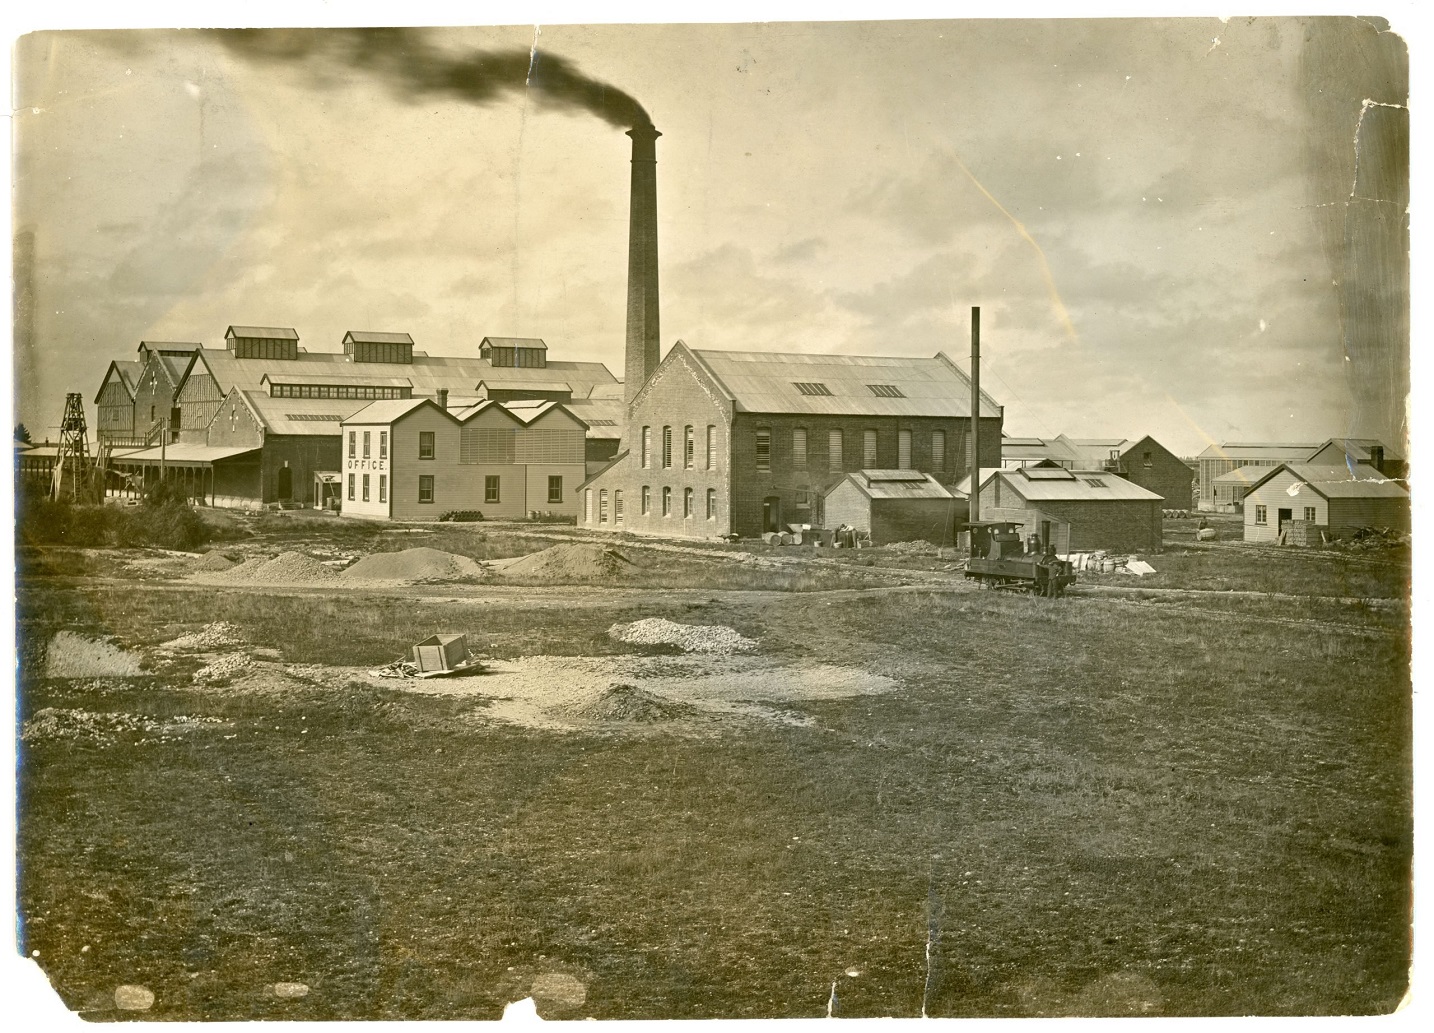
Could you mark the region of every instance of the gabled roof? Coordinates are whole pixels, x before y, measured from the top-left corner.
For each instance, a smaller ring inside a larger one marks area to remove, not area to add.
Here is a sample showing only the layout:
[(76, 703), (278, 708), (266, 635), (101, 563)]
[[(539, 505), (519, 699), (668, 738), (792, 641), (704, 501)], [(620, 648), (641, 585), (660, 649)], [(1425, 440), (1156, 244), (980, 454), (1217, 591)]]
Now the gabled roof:
[(873, 500), (902, 499), (919, 499), (952, 500), (955, 496), (931, 476), (920, 471), (863, 469), (849, 473), (825, 492), (828, 496), (844, 483), (850, 482), (859, 492)]
[(227, 327), (225, 335), (226, 340), (232, 337), (299, 340), (299, 334), (292, 328), (234, 325)]
[(1214, 484), (1239, 484), (1252, 485), (1260, 481), (1272, 468), (1266, 465), (1257, 466), (1251, 465), (1236, 468), (1214, 478)]
[(144, 363), (139, 360), (116, 360), (111, 362), (94, 401), (98, 404), (113, 375), (117, 377), (132, 401)]
[(1020, 438), (1002, 438), (1002, 460), (1037, 460), (1048, 459), (1058, 462), (1080, 462), (1085, 458), (1062, 439)]
[(507, 391), (525, 391), (566, 392), (571, 393), (572, 389), (570, 385), (561, 381), (525, 380), (496, 380), (490, 385), (486, 379), (475, 385), (475, 390), (482, 391), (494, 388)]
[(1401, 458), (1383, 445), (1379, 439), (1352, 438), (1336, 438), (1328, 439), (1313, 449), (1307, 458), (1312, 458), (1328, 447), (1333, 446), (1343, 451), (1348, 457), (1356, 462), (1370, 462), (1372, 458), (1370, 450), (1376, 448), (1383, 450), (1384, 458), (1397, 460)]
[[(1116, 475), (1097, 470), (1070, 470), (1024, 468), (1012, 470), (982, 468), (982, 503), (990, 501), (991, 481), (1000, 476), (1012, 490), (1028, 501), (1164, 501), (1161, 496)], [(969, 474), (957, 488), (969, 496)]]
[[(965, 374), (941, 352), (930, 358), (890, 356), (864, 356), (691, 349), (679, 342), (732, 397), (737, 411), (780, 414), (871, 415), (969, 417), (971, 386)], [(1000, 407), (983, 391), (982, 416), (999, 417)]]
[(141, 351), (147, 350), (153, 352), (167, 351), (174, 352), (189, 353), (201, 348), (202, 344), (195, 342), (149, 341), (142, 340), (136, 350)]
[(1286, 463), (1269, 469), (1251, 488), (1252, 492), (1282, 472), (1288, 472), (1301, 482), (1326, 499), (1345, 498), (1409, 498), (1408, 492), (1396, 482), (1376, 473), (1366, 476), (1354, 477), (1347, 468), (1339, 466), (1316, 466), (1300, 463)]
[(555, 411), (562, 411), (586, 428), (585, 422), (564, 403), (556, 401), (522, 400), (513, 400), (498, 403), (526, 425), (531, 425)]
[(518, 348), (547, 351), (547, 346), (543, 340), (534, 338), (500, 337), (489, 336), (482, 339), (480, 347), (484, 345), (503, 348)]
[(587, 476), (578, 487), (579, 491), (628, 458), (631, 450), (624, 449), (615, 455), (596, 470)]
[(1286, 461), (1300, 461), (1309, 457), (1317, 447), (1314, 443), (1287, 443), (1227, 442), (1218, 444), (1211, 444), (1199, 454), (1198, 458), (1207, 459), (1227, 459), (1238, 462), (1249, 459), (1276, 459)]
[(346, 332), (342, 339), (343, 343), (363, 343), (402, 344), (413, 345), (414, 341), (408, 333), (398, 332), (355, 331), (351, 330)]
[(366, 424), (390, 424), (401, 417), (425, 404), (437, 405), (431, 399), (420, 397), (418, 398), (379, 400), (360, 406), (344, 419), (343, 423)]

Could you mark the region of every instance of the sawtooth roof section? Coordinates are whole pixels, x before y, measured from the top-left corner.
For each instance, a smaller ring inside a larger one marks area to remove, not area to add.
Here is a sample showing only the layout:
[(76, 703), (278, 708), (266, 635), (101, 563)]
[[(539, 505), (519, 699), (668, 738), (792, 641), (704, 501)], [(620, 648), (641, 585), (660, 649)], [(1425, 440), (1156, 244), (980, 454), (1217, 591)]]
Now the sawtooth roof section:
[(232, 325), (226, 329), (225, 338), (246, 338), (299, 340), (299, 336), (294, 328), (252, 326)]
[(1348, 469), (1341, 466), (1316, 466), (1300, 463), (1286, 463), (1268, 470), (1265, 476), (1252, 486), (1252, 491), (1283, 471), (1288, 471), (1316, 492), (1327, 499), (1344, 498), (1409, 498), (1408, 492), (1396, 482), (1376, 474), (1368, 477), (1352, 477)]
[[(688, 349), (691, 353), (733, 397), (737, 410), (754, 413), (795, 414), (969, 417), (971, 384), (964, 373), (941, 354), (931, 358), (884, 356), (857, 356)], [(999, 406), (983, 392), (983, 416), (1000, 416)], [(830, 394), (809, 394), (798, 388), (798, 384), (822, 384)], [(872, 385), (895, 388), (899, 396), (875, 392)]]
[(414, 341), (408, 333), (400, 332), (355, 331), (350, 330), (344, 335), (343, 342), (348, 343), (403, 344), (413, 345)]

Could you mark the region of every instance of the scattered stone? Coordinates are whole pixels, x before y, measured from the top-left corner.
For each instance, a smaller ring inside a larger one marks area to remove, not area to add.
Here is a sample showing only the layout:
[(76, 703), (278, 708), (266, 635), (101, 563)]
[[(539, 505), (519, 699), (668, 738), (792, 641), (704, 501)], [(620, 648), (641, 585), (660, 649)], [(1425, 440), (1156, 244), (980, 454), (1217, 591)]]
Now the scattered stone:
[(540, 1001), (549, 1001), (556, 1004), (575, 1007), (584, 1003), (586, 999), (586, 985), (573, 976), (563, 973), (542, 973), (535, 978), (530, 990), (532, 997)]
[(46, 676), (53, 678), (129, 677), (143, 674), (137, 657), (109, 643), (66, 631), (60, 631), (49, 643), (46, 654)]
[(141, 1011), (149, 1010), (153, 1005), (155, 1000), (154, 994), (147, 988), (141, 985), (125, 984), (117, 987), (114, 993), (115, 1006), (120, 1010)]
[(310, 990), (309, 985), (299, 982), (277, 982), (270, 987), (271, 991), (275, 997), (282, 999), (298, 999), (307, 996)]
[[(615, 684), (588, 700), (553, 711), (561, 716), (591, 721), (649, 723), (676, 720), (697, 715), (697, 708), (671, 700), (628, 684)], [(538, 990), (535, 983), (534, 994)]]
[(226, 621), (218, 621), (206, 625), (199, 631), (185, 635), (161, 644), (159, 648), (172, 651), (204, 651), (218, 647), (242, 644), (243, 639), (238, 626)]
[(730, 627), (718, 625), (685, 625), (659, 618), (647, 618), (628, 624), (615, 624), (609, 630), (609, 636), (615, 640), (631, 644), (646, 645), (668, 644), (677, 646), (687, 652), (720, 653), (749, 652), (757, 647), (757, 641), (745, 637)]
[(193, 679), (196, 683), (215, 682), (224, 679), (245, 668), (252, 666), (253, 661), (245, 654), (236, 652), (221, 656), (202, 667), (194, 673)]

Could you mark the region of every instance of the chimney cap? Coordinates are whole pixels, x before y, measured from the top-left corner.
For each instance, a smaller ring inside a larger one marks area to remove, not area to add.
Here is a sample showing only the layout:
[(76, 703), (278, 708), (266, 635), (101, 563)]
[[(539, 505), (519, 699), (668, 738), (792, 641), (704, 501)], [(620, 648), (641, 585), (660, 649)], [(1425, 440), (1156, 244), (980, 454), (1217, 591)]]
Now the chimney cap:
[(644, 124), (635, 126), (625, 131), (625, 134), (635, 139), (644, 138), (654, 140), (662, 135), (651, 122), (649, 122)]

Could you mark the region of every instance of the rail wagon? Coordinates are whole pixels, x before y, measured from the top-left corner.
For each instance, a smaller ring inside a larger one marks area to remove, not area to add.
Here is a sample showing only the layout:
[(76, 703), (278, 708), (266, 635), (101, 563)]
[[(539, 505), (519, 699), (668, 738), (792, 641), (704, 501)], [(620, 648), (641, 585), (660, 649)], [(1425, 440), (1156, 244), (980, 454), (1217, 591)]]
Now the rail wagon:
[(971, 550), (965, 575), (990, 588), (1021, 591), (1052, 598), (1062, 595), (1068, 586), (1077, 580), (1071, 563), (1056, 556), (1053, 545), (1041, 542), (1036, 536), (1024, 540), (1017, 528), (1022, 525), (1006, 521), (969, 522)]

